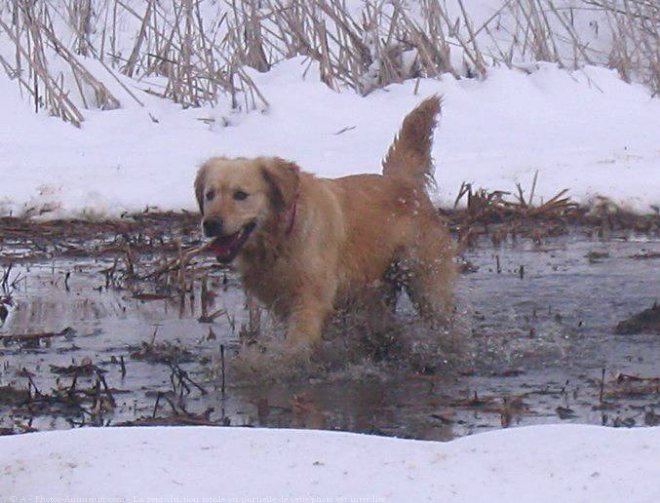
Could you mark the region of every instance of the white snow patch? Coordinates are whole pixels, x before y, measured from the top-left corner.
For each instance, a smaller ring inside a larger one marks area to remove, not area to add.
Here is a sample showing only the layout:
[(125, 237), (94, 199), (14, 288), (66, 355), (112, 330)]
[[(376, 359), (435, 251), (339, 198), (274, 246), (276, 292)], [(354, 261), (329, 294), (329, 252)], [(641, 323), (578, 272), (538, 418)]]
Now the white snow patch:
[(109, 111), (86, 110), (86, 120), (79, 131), (55, 118), (30, 113), (30, 104), (20, 100), (17, 86), (0, 74), (0, 104), (6, 119), (0, 122), (0, 212), (16, 215), (45, 213), (46, 218), (83, 215), (114, 216), (155, 207), (165, 210), (196, 210), (191, 183), (198, 165), (212, 155), (245, 156), (278, 155), (298, 162), (303, 169), (331, 178), (361, 172), (380, 172), (380, 162), (405, 114), (425, 97), (435, 93), (444, 94), (444, 107), (434, 146), (438, 190), (434, 197), (443, 205), (451, 205), (463, 180), (491, 190), (514, 190), (516, 182), (528, 190), (538, 169), (537, 203), (568, 187), (571, 196), (584, 203), (600, 193), (643, 213), (660, 202), (660, 100), (652, 98), (643, 86), (623, 83), (613, 71), (593, 67), (571, 73), (550, 64), (539, 64), (531, 74), (505, 69), (492, 69), (486, 81), (444, 79), (420, 81), (415, 95), (416, 82), (393, 85), (362, 98), (348, 91), (335, 93), (319, 81), (313, 68), (304, 80), (304, 61), (300, 57), (279, 64), (266, 74), (252, 73), (252, 77), (272, 104), (267, 111), (231, 115), (226, 105), (184, 110), (176, 105), (141, 92), (135, 82), (122, 77), (146, 104), (139, 107), (113, 80), (106, 82), (125, 108)]
[(513, 501), (558, 502), (655, 502), (660, 500), (660, 457), (660, 428), (616, 429), (590, 426), (559, 425), (526, 427), (480, 434), (445, 443), (396, 439), (338, 432), (239, 428), (181, 427), (77, 429), (0, 438), (0, 493), (4, 501), (47, 502), (51, 501), (252, 502), (453, 502), (508, 502)]

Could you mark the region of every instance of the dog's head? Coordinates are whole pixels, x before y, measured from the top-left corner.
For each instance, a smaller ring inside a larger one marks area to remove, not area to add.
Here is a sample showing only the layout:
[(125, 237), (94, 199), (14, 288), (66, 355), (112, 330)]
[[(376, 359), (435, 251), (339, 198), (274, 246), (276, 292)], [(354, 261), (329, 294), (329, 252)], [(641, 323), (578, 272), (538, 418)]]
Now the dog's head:
[(195, 192), (202, 216), (202, 228), (205, 236), (213, 239), (211, 249), (221, 262), (231, 262), (241, 251), (252, 235), (266, 229), (275, 232), (283, 226), (277, 224), (296, 201), (299, 188), (300, 171), (297, 165), (279, 158), (269, 158), (261, 157), (253, 159), (215, 157), (207, 161), (200, 167), (195, 182)]

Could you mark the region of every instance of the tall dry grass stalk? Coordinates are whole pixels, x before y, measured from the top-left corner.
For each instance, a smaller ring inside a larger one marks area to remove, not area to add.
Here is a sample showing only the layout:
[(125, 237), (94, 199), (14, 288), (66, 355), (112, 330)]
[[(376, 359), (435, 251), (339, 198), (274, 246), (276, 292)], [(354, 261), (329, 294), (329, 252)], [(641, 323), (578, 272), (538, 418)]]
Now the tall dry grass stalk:
[[(147, 91), (189, 107), (217, 103), (222, 96), (229, 97), (231, 108), (245, 111), (268, 108), (268, 101), (255, 84), (248, 69), (266, 73), (276, 63), (299, 55), (318, 66), (321, 80), (333, 89), (350, 88), (363, 95), (394, 82), (449, 73), (457, 77), (486, 78), (491, 65), (529, 69), (529, 62), (548, 61), (573, 70), (587, 64), (601, 64), (616, 69), (625, 80), (643, 82), (657, 94), (660, 90), (660, 2), (647, 0), (502, 0), (501, 7), (476, 24), (470, 2), (463, 0), (367, 0), (359, 6), (346, 0), (179, 0), (0, 0), (0, 50), (3, 38), (10, 41), (15, 49), (13, 58), (0, 55), (0, 66), (31, 97), (36, 109), (44, 108), (78, 126), (84, 119), (81, 108), (116, 108), (121, 104), (90, 70), (89, 59), (96, 59), (139, 104), (140, 100), (115, 73), (120, 73), (142, 82)], [(596, 48), (579, 21), (586, 17), (594, 19), (592, 27), (602, 42)]]
[[(73, 79), (83, 105), (87, 108), (115, 109), (121, 106), (119, 102), (101, 81), (96, 78), (76, 57), (56, 35), (50, 12), (46, 4), (40, 4), (27, 0), (15, 0), (12, 13), (11, 26), (0, 18), (0, 29), (7, 35), (15, 47), (15, 60), (13, 65), (0, 56), (4, 68), (10, 76), (17, 79), (22, 90), (26, 90), (31, 97), (36, 111), (42, 108), (47, 108), (51, 114), (58, 116), (79, 128), (85, 118), (70, 96), (71, 90), (66, 88), (63, 71), (58, 72), (55, 67), (65, 67)], [(57, 65), (52, 64), (55, 58)], [(93, 102), (89, 101), (92, 94)]]
[(612, 33), (613, 41), (608, 63), (610, 67), (615, 68), (624, 80), (628, 82), (639, 80), (650, 87), (656, 95), (660, 94), (660, 3), (656, 0), (626, 0), (622, 1), (606, 0), (583, 0), (588, 4), (607, 12), (609, 25)]

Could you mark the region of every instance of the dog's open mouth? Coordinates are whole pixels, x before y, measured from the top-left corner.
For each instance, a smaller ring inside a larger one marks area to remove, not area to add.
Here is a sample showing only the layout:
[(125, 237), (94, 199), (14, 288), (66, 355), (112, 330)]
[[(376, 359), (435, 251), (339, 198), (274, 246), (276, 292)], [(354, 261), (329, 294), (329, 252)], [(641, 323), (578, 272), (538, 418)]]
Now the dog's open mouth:
[(235, 233), (229, 235), (217, 237), (210, 243), (208, 249), (215, 254), (218, 260), (224, 263), (229, 263), (236, 257), (241, 248), (248, 238), (254, 229), (256, 225), (253, 221), (243, 227)]

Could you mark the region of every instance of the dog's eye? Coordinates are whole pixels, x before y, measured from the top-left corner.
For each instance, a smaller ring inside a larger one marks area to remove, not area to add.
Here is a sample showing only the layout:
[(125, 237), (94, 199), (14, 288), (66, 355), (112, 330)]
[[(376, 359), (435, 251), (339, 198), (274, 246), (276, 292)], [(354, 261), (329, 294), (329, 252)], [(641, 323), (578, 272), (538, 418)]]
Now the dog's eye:
[(205, 196), (208, 201), (212, 200), (215, 196), (215, 190), (214, 190), (210, 189), (212, 190), (207, 191)]
[(240, 201), (245, 200), (248, 196), (249, 195), (245, 192), (240, 190), (238, 190), (234, 192), (233, 197), (236, 200)]

